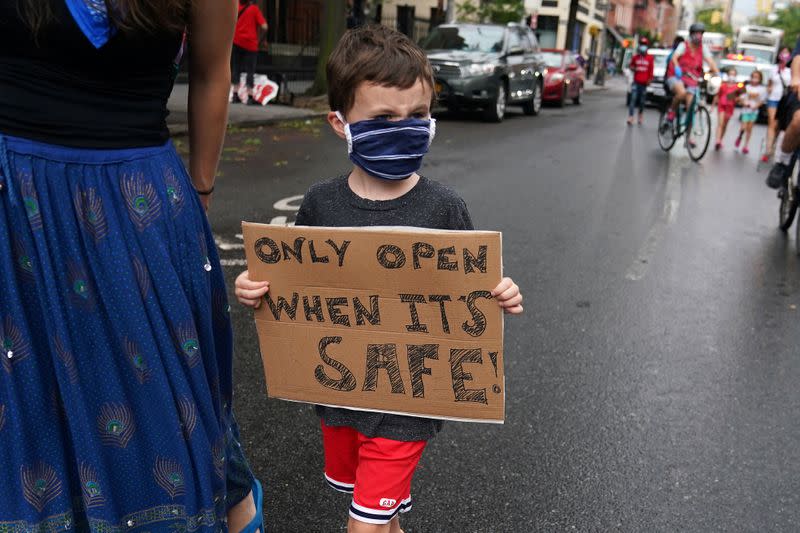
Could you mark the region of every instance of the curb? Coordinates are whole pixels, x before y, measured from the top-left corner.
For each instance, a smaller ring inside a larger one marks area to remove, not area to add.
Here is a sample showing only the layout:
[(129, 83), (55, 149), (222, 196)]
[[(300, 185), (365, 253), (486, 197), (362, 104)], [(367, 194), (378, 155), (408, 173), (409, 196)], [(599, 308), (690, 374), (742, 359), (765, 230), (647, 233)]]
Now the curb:
[[(327, 115), (327, 112), (312, 112), (306, 115), (293, 117), (266, 117), (262, 119), (256, 119), (232, 122), (228, 122), (226, 129), (232, 127), (238, 127), (251, 128), (261, 126), (272, 125), (300, 120), (305, 120), (321, 118)], [(167, 124), (168, 129), (172, 137), (177, 137), (186, 136), (189, 130), (188, 123), (184, 122), (178, 122), (171, 124)]]

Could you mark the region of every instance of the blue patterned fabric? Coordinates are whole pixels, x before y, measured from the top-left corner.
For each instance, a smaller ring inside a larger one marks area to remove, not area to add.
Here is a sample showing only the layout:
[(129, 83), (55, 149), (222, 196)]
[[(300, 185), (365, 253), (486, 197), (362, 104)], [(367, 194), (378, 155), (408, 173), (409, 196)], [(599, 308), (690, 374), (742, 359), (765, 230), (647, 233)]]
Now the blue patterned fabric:
[[(181, 161), (172, 146), (124, 150), (71, 149), (0, 136), (0, 474), (0, 532), (31, 531), (224, 531), (227, 456), (238, 447), (230, 406), (232, 341), (225, 285), (209, 226)], [(237, 460), (247, 483), (253, 480), (239, 450)]]
[(95, 48), (100, 48), (105, 45), (116, 32), (116, 28), (113, 24), (109, 16), (105, 0), (64, 0), (74, 20), (83, 33)]

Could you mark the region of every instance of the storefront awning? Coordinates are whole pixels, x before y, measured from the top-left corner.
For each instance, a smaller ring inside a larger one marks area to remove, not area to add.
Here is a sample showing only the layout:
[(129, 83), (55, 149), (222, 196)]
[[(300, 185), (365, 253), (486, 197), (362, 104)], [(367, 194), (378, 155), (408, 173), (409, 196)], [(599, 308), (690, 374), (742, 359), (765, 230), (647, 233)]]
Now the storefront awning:
[(616, 30), (613, 26), (607, 25), (606, 28), (608, 32), (618, 43), (622, 43), (624, 41), (625, 37)]

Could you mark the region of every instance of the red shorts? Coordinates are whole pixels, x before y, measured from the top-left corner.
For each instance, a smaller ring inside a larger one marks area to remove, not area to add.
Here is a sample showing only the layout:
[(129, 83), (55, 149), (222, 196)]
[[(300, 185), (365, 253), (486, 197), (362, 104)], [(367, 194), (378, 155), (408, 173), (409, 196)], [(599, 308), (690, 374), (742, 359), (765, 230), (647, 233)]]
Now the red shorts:
[(725, 117), (730, 118), (733, 116), (735, 109), (735, 105), (718, 105), (718, 109), (719, 113), (725, 116)]
[(412, 478), (427, 442), (423, 441), (406, 442), (377, 437), (369, 438), (349, 427), (326, 426), (323, 420), (322, 428), (325, 462), (325, 478), (328, 484), (337, 491), (353, 494), (349, 514), (353, 519), (372, 524), (387, 524), (399, 513), (411, 510), (411, 497), (410, 492)]

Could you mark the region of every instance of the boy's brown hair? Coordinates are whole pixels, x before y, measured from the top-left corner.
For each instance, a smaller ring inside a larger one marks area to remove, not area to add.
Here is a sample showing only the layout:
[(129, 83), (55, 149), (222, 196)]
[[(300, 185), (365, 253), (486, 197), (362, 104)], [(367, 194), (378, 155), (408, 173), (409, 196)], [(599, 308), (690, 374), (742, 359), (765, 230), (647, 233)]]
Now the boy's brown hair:
[[(363, 82), (371, 82), (382, 86), (408, 89), (421, 80), (433, 90), (434, 85), (432, 68), (423, 50), (402, 33), (381, 25), (371, 24), (347, 31), (340, 40), (328, 60), (326, 68), (330, 109), (344, 113), (348, 112), (353, 106), (357, 87)], [(435, 98), (433, 94), (431, 105)]]

